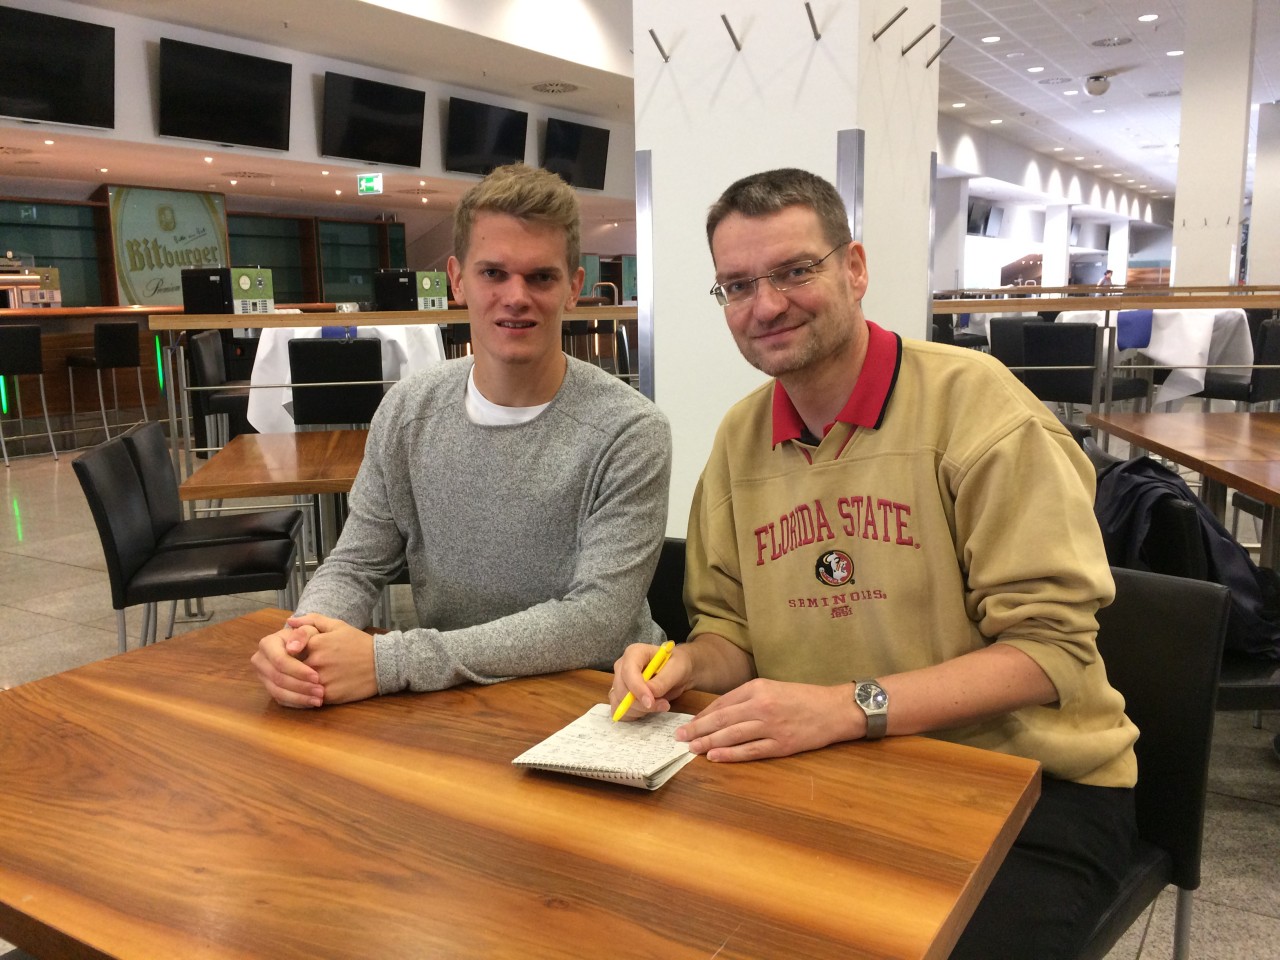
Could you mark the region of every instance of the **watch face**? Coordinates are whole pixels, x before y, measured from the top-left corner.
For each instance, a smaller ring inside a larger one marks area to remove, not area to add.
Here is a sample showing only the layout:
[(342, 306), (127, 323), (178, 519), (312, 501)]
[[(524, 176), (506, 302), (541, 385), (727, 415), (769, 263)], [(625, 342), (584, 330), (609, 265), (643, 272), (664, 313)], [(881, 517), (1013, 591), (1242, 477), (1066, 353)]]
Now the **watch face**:
[(857, 702), (865, 711), (878, 711), (887, 708), (887, 694), (881, 687), (875, 684), (863, 683), (857, 688), (856, 695)]

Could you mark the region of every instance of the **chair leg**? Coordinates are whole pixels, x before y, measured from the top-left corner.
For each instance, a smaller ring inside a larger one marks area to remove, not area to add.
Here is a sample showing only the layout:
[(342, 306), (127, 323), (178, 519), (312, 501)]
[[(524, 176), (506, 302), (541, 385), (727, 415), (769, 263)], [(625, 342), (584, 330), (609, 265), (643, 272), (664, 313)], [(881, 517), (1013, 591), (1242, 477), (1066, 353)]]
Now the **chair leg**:
[(46, 432), (48, 437), (53, 458), (55, 461), (59, 459), (54, 440), (48, 413), (45, 390), (43, 380), (43, 374), (41, 373), (38, 378), (43, 416), (46, 426)]
[(176, 621), (177, 600), (171, 601), (169, 613), (169, 620), (165, 636), (166, 640), (172, 638)]
[(72, 449), (78, 449), (78, 439), (76, 431), (76, 416), (74, 386), (73, 368), (68, 365), (67, 370), (69, 385), (70, 413), (71, 419)]
[(145, 403), (145, 399), (143, 391), (143, 385), (141, 373), (141, 365), (136, 370), (140, 404), (142, 412), (142, 416), (143, 422), (148, 422), (148, 415)]
[(118, 646), (118, 653), (124, 653), (127, 651), (127, 634), (125, 610), (120, 609), (116, 611)]
[(1193, 901), (1193, 891), (1178, 888), (1175, 915), (1173, 960), (1188, 960), (1189, 956)]
[(100, 410), (106, 439), (111, 439), (110, 429), (106, 415), (105, 398), (103, 390), (101, 369), (95, 369), (98, 392), (100, 403)]

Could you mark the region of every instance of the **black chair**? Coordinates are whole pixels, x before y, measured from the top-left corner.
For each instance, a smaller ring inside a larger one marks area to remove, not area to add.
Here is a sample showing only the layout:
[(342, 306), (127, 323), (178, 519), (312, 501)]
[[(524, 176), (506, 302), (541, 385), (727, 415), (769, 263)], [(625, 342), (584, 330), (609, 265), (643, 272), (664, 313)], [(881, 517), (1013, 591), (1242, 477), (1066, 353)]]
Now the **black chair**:
[(988, 320), (989, 353), (1010, 369), (1019, 380), (1024, 380), (1022, 368), (1025, 362), (1024, 357), (1022, 328), (1029, 321), (1022, 317), (993, 317)]
[(1253, 368), (1249, 380), (1244, 381), (1227, 377), (1224, 372), (1210, 370), (1206, 372), (1204, 388), (1194, 396), (1203, 398), (1206, 409), (1212, 399), (1234, 401), (1240, 409), (1254, 404), (1280, 399), (1280, 319), (1269, 319), (1262, 322), (1255, 340), (1254, 361), (1258, 365)]
[(970, 333), (965, 330), (957, 331), (955, 327), (956, 315), (938, 315), (933, 318), (933, 341), (946, 344), (975, 349), (980, 349), (988, 346), (988, 338), (980, 334)]
[(469, 323), (450, 323), (443, 326), (441, 333), (446, 357), (451, 358), (461, 357), (470, 353), (471, 343), (471, 329)]
[(141, 635), (142, 644), (154, 641), (156, 633), (156, 603), (273, 589), (279, 592), (278, 604), (292, 608), (292, 576), (297, 545), (291, 540), (268, 540), (159, 549), (143, 483), (123, 438), (117, 436), (87, 451), (72, 464), (89, 504), (104, 551), (116, 618), (120, 653), (127, 649), (126, 607), (145, 604)]
[[(370, 423), (384, 395), (381, 340), (374, 338), (346, 339), (292, 339), (288, 344), (293, 398), (293, 418), (296, 425), (353, 425)], [(304, 386), (307, 384), (341, 384), (334, 386)]]
[(1135, 793), (1139, 839), (1133, 861), (1113, 901), (1078, 957), (1082, 960), (1100, 960), (1169, 883), (1178, 887), (1173, 956), (1186, 959), (1189, 949), (1193, 891), (1199, 887), (1205, 805), (1218, 670), (1226, 628), (1230, 593), (1224, 586), (1115, 567), (1116, 601), (1098, 612), (1098, 646), (1110, 681), (1125, 697), (1125, 711), (1142, 732), (1135, 746), (1140, 771)]
[[(1100, 347), (1105, 331), (1101, 327), (1088, 323), (1045, 322), (1036, 320), (1026, 322), (1022, 327), (1023, 338), (1024, 382), (1039, 399), (1048, 403), (1093, 405), (1095, 394), (1095, 383), (1101, 375), (1099, 368)], [(1135, 377), (1113, 377), (1111, 387), (1113, 401), (1141, 400), (1145, 402), (1149, 398), (1150, 384), (1146, 380)], [(1077, 367), (1082, 369), (1043, 370), (1036, 367)], [(1098, 395), (1101, 401), (1105, 392), (1100, 389)]]
[(663, 630), (668, 639), (679, 643), (687, 640), (690, 630), (690, 623), (683, 599), (686, 541), (682, 538), (666, 537), (663, 542), (658, 563), (647, 596), (652, 618)]
[(193, 386), (191, 406), (195, 425), (195, 443), (198, 448), (221, 448), (233, 437), (242, 433), (256, 432), (248, 422), (249, 382), (228, 380), (223, 338), (219, 330), (208, 330), (192, 336), (188, 340), (191, 380)]
[(157, 421), (131, 428), (122, 438), (132, 458), (143, 486), (157, 546), (160, 550), (180, 549), (191, 546), (264, 540), (296, 540), (303, 523), (303, 511), (289, 508), (233, 513), (188, 519), (183, 518), (178, 484), (162, 425)]
[[(1088, 452), (1085, 446), (1086, 440), (1093, 440), (1092, 429), (1086, 425), (1067, 420), (1059, 416), (1058, 420), (1068, 431), (1080, 446)], [(1096, 441), (1093, 443), (1096, 449)]]
[(138, 325), (133, 322), (105, 322), (94, 324), (94, 346), (91, 354), (69, 354), (66, 358), (69, 388), (73, 447), (77, 445), (74, 379), (74, 369), (93, 369), (96, 375), (101, 414), (106, 437), (110, 439), (111, 433), (107, 419), (101, 372), (105, 369), (111, 370), (114, 408), (118, 415), (119, 401), (115, 374), (116, 368), (136, 368), (139, 399), (144, 421), (148, 420), (142, 383)]
[[(24, 418), (18, 376), (33, 375), (38, 378), (41, 404), (51, 452), (55, 461), (58, 457), (48, 414), (43, 376), (43, 362), (41, 332), (40, 325), (26, 325), (0, 326), (0, 377), (13, 376), (19, 435), (22, 433)], [(0, 420), (0, 452), (7, 468), (10, 464), (4, 439), (3, 424)]]

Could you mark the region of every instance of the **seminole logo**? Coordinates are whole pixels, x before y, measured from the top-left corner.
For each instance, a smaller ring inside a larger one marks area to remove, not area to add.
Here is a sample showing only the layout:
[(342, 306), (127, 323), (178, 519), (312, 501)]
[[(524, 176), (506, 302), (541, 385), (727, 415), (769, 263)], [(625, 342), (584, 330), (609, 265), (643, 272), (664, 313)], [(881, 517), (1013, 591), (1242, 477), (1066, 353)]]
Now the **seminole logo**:
[(820, 582), (833, 587), (841, 586), (853, 581), (854, 563), (846, 552), (835, 550), (830, 550), (822, 553), (817, 560), (815, 567), (815, 576)]

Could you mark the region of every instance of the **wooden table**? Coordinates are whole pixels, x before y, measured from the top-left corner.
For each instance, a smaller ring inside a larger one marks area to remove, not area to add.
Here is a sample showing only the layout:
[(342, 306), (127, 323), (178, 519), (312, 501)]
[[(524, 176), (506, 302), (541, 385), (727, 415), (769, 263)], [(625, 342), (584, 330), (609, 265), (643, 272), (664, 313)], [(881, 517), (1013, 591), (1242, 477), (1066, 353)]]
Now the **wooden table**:
[[(267, 610), (0, 693), (0, 936), (43, 957), (304, 958), (552, 958), (945, 957), (1039, 794), (1039, 770), (1034, 762), (921, 737), (848, 744), (780, 760), (718, 765), (698, 758), (656, 792), (511, 767), (510, 759), (606, 697), (608, 674), (583, 671), (420, 695), (391, 696), (318, 711), (284, 710), (270, 701), (247, 663), (258, 637), (278, 626), (284, 611)], [(691, 693), (679, 706), (694, 709), (711, 698)]]
[(368, 430), (323, 430), (276, 434), (242, 434), (235, 437), (180, 485), (180, 497), (185, 500), (198, 500), (349, 492), (363, 458)]
[(1275, 527), (1275, 510), (1280, 504), (1280, 413), (1225, 412), (1221, 413), (1180, 412), (1172, 413), (1132, 413), (1090, 414), (1086, 419), (1092, 426), (1203, 474), (1202, 498), (1220, 520), (1225, 521), (1228, 488), (1239, 490), (1262, 501), (1264, 509), (1260, 563), (1280, 570), (1280, 544)]

